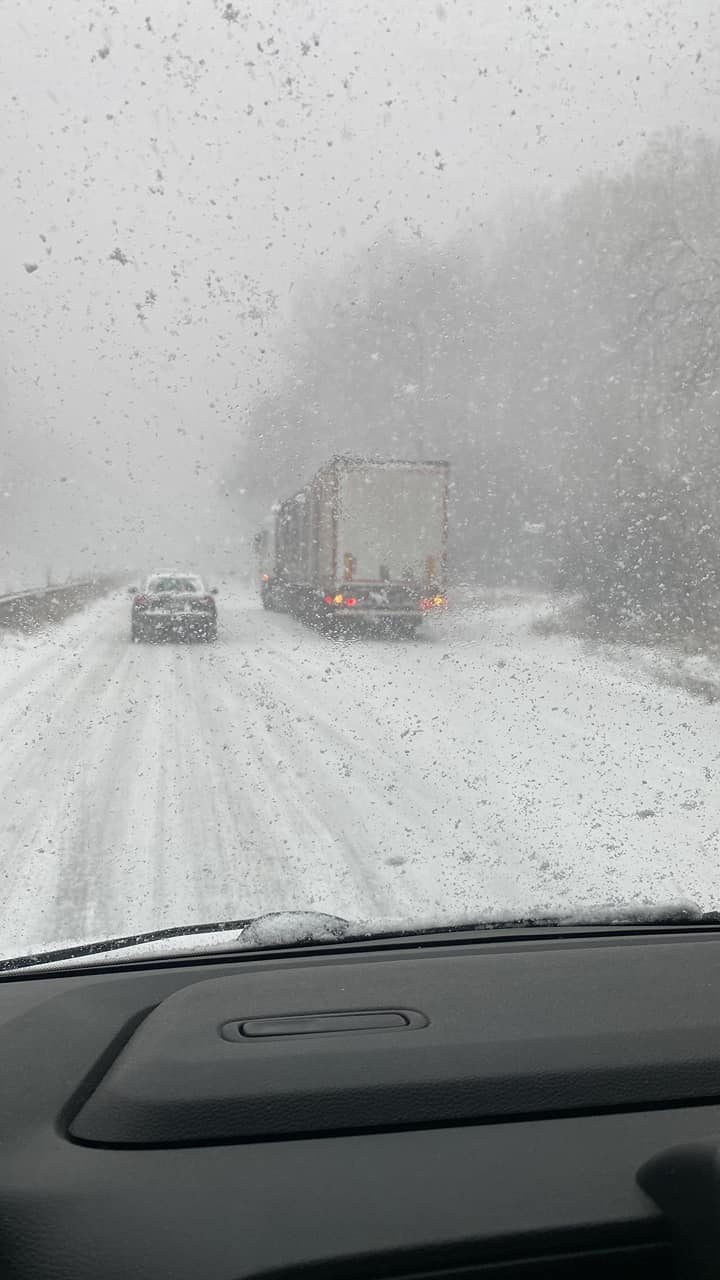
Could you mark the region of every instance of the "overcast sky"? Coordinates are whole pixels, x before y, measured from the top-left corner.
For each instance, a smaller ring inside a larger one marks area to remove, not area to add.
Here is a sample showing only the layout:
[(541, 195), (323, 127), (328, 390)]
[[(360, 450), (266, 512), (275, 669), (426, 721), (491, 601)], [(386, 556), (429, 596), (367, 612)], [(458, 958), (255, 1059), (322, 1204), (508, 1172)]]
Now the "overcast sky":
[(239, 448), (242, 417), (253, 396), (281, 373), (273, 356), (273, 328), (291, 314), (293, 285), (342, 268), (343, 258), (388, 230), (440, 239), (487, 220), (512, 193), (560, 190), (588, 171), (626, 166), (653, 131), (678, 124), (720, 132), (720, 9), (710, 0), (527, 3), (496, 0), (321, 0), (264, 0), (118, 0), (118, 4), (59, 0), (40, 6), (6, 0), (0, 5), (0, 69), (4, 115), (0, 152), (2, 339), (2, 489), (5, 505), (0, 590), (24, 555), (26, 576), (41, 562), (76, 566), (94, 556), (102, 562), (232, 558), (235, 521), (216, 497), (218, 477)]

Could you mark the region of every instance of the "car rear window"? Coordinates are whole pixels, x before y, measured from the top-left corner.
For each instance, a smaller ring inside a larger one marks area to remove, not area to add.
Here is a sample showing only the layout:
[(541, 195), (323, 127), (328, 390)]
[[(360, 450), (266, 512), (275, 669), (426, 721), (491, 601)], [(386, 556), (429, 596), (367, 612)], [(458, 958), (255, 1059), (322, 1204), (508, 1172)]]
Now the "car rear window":
[(149, 581), (148, 586), (148, 591), (152, 593), (161, 593), (165, 592), (174, 593), (197, 593), (200, 589), (200, 585), (197, 580), (181, 577), (157, 577)]

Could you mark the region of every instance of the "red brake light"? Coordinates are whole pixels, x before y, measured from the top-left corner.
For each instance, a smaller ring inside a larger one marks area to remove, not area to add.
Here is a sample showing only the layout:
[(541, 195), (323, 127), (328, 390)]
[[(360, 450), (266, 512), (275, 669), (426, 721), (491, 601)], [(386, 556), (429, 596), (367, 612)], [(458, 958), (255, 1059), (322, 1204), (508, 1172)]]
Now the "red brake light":
[(344, 603), (350, 607), (356, 606), (357, 602), (356, 598), (349, 597), (346, 598)]
[(330, 595), (326, 595), (325, 598), (325, 603), (329, 605), (333, 605), (333, 597)]
[(135, 597), (133, 602), (135, 607), (144, 608), (149, 605), (149, 600), (147, 596), (143, 594), (140, 594)]

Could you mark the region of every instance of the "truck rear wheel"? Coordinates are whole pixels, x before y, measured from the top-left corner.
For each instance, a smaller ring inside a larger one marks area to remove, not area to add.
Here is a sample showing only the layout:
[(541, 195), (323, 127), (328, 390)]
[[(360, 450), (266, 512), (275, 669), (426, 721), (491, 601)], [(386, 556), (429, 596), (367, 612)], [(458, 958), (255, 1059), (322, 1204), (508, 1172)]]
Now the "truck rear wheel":
[(390, 632), (395, 638), (408, 640), (416, 638), (417, 632), (421, 622), (415, 621), (402, 621), (394, 621), (391, 625)]

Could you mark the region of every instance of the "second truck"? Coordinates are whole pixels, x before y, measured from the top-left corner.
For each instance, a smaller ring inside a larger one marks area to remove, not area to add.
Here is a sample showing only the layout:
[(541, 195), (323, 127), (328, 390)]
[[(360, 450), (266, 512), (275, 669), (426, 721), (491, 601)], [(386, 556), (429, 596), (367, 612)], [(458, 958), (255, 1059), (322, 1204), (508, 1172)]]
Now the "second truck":
[(427, 615), (446, 607), (448, 470), (447, 462), (403, 461), (373, 461), (338, 456), (322, 467), (304, 488), (276, 506), (255, 540), (264, 607), (285, 610), (314, 622), (348, 622), (354, 619), (382, 624), (396, 632), (411, 633)]

